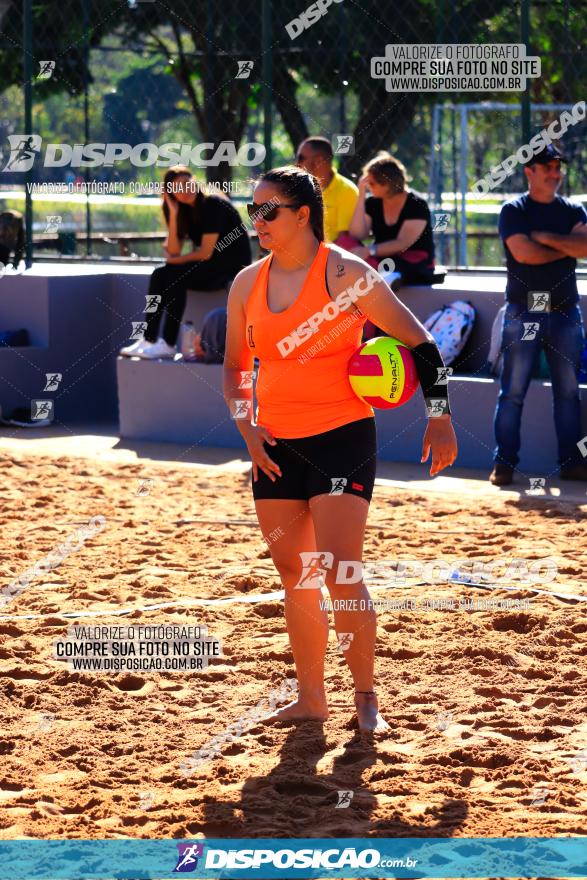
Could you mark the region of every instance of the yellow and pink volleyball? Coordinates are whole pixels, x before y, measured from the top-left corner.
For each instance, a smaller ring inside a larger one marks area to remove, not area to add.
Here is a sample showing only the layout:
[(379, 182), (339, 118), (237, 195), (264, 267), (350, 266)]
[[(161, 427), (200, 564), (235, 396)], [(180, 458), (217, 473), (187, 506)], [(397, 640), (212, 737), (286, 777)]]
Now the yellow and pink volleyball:
[(397, 339), (390, 337), (375, 337), (361, 345), (354, 353), (349, 361), (348, 372), (350, 384), (356, 395), (365, 402), (376, 408), (386, 409), (400, 406), (408, 401), (414, 394), (419, 384), (414, 359), (409, 349)]

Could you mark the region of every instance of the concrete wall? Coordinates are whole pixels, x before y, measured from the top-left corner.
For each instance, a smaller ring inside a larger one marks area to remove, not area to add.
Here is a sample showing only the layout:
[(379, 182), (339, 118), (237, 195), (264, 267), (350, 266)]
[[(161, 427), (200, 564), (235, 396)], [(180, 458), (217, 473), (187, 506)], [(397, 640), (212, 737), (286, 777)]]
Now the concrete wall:
[[(118, 404), (116, 361), (120, 348), (129, 342), (133, 321), (143, 321), (145, 301), (152, 267), (128, 267), (93, 265), (38, 264), (21, 275), (9, 274), (0, 279), (0, 330), (27, 329), (31, 340), (30, 347), (0, 348), (0, 405), (6, 414), (16, 407), (30, 407), (31, 398), (53, 399), (56, 424), (66, 424), (93, 421), (117, 422)], [(227, 290), (208, 293), (190, 293), (185, 317), (199, 326), (209, 309), (226, 304)], [(48, 372), (64, 374), (58, 391), (44, 392)]]
[[(56, 277), (27, 274), (18, 276), (8, 275), (0, 280), (0, 328), (4, 330), (28, 329), (32, 346), (0, 349), (0, 404), (6, 414), (16, 407), (29, 407), (32, 398), (54, 399), (55, 423), (64, 425), (79, 421), (117, 419), (116, 377), (115, 373), (116, 353), (111, 337), (111, 275), (92, 274), (77, 278), (71, 273)], [(56, 391), (44, 392), (47, 373), (62, 373), (63, 379)]]

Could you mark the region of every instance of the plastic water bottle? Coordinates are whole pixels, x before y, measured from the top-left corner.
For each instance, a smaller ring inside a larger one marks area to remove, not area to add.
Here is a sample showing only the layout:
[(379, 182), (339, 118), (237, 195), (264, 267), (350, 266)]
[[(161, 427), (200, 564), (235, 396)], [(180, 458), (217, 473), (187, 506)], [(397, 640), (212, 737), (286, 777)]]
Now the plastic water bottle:
[(181, 324), (180, 343), (180, 351), (184, 360), (189, 361), (195, 361), (197, 357), (195, 347), (196, 331), (193, 322), (188, 321)]

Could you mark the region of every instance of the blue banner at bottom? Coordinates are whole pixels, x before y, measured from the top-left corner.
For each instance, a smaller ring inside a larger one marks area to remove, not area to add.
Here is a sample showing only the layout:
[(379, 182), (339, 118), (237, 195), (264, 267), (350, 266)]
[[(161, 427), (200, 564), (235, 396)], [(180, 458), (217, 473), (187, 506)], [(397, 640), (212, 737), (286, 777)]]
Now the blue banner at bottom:
[(198, 878), (290, 880), (372, 878), (484, 878), (492, 877), (527, 878), (553, 877), (562, 878), (587, 877), (587, 837), (559, 837), (555, 838), (467, 838), (229, 839), (153, 840), (122, 839), (102, 840), (36, 840), (0, 841), (0, 880), (108, 880), (114, 878), (141, 880), (172, 878), (182, 874)]

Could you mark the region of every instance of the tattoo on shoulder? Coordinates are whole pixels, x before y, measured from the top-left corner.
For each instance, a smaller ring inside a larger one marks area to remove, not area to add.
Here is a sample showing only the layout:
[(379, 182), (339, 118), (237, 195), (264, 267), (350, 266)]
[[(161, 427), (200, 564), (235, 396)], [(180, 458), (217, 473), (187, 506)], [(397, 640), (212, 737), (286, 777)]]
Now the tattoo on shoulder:
[(338, 264), (337, 265), (337, 273), (336, 277), (340, 277), (345, 274), (345, 268), (344, 264), (340, 263)]

